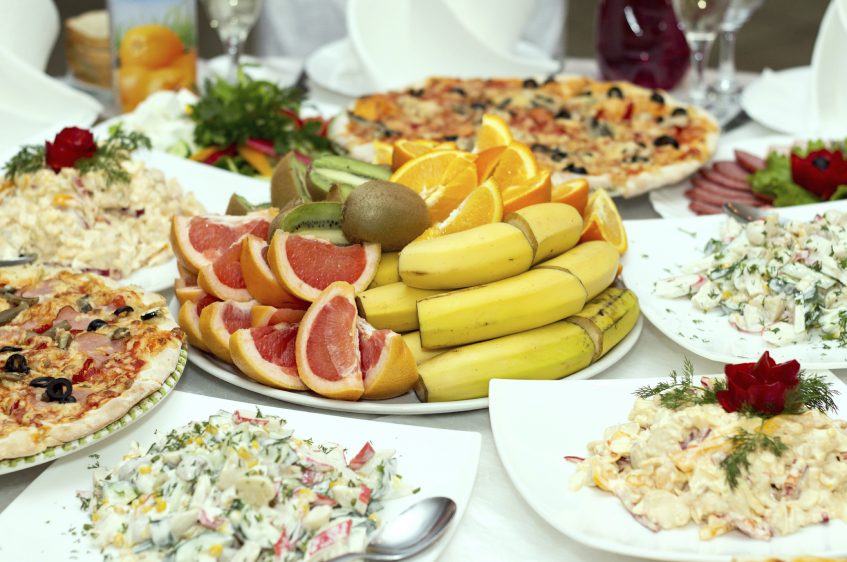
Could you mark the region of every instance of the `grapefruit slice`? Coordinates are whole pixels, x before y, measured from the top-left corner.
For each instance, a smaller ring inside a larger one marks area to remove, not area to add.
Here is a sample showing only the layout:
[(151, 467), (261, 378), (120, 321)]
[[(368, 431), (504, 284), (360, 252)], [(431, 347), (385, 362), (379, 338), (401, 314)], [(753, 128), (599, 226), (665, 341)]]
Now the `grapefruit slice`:
[(296, 323), (300, 321), (305, 313), (308, 306), (300, 308), (280, 308), (264, 305), (255, 305), (251, 311), (251, 327), (271, 326), (282, 322), (289, 323)]
[(265, 385), (286, 390), (304, 390), (308, 389), (299, 378), (296, 362), (295, 346), (298, 329), (298, 323), (282, 323), (275, 325), (241, 329), (237, 330), (230, 336), (229, 347), (233, 363), (247, 376)]
[(186, 285), (191, 286), (197, 286), (197, 280), (196, 273), (188, 269), (181, 260), (177, 259), (176, 261), (177, 265), (177, 269), (179, 274), (179, 279), (183, 281)]
[(240, 261), (241, 255), (241, 243), (237, 242), (230, 247), (211, 264), (201, 267), (197, 276), (198, 284), (203, 290), (222, 300), (228, 300), (244, 302), (252, 299), (251, 295), (247, 288)]
[(271, 270), (267, 258), (269, 246), (265, 238), (260, 238), (249, 233), (242, 241), (240, 263), (247, 290), (251, 296), (261, 304), (279, 308), (300, 308), (303, 303), (303, 310), (307, 309), (309, 304), (290, 294), (278, 281)]
[(196, 273), (203, 267), (211, 264), (235, 243), (248, 233), (267, 239), (269, 224), (276, 213), (276, 209), (265, 209), (242, 216), (216, 215), (203, 215), (191, 217), (177, 216), (173, 218), (171, 228), (171, 244), (176, 255), (183, 268), (189, 272)]
[(184, 332), (190, 345), (200, 350), (208, 352), (209, 348), (205, 345), (200, 328), (200, 315), (205, 307), (219, 300), (214, 297), (205, 293), (195, 301), (188, 300), (182, 303), (178, 315), (178, 323)]
[(304, 300), (312, 302), (316, 301), (323, 290), (335, 282), (342, 281), (352, 285), (353, 291), (357, 292), (365, 290), (375, 276), (381, 253), (379, 244), (368, 243), (345, 246), (338, 246), (328, 241), (311, 236), (290, 234), (283, 231), (277, 231), (271, 242), (268, 257), (270, 267), (276, 277), (288, 292)]
[(255, 302), (220, 301), (211, 303), (200, 311), (199, 327), (203, 343), (215, 356), (224, 361), (231, 363), (232, 361), (229, 349), (229, 341), (231, 334), (240, 329), (251, 327), (251, 310)]
[(415, 385), (419, 377), (415, 358), (401, 335), (389, 330), (377, 330), (363, 319), (359, 318), (357, 325), (359, 341), (360, 360), (364, 389), (363, 398), (379, 400), (403, 395)]
[(331, 398), (345, 400), (358, 400), (364, 392), (360, 363), (357, 308), (355, 302), (355, 289), (350, 283), (339, 281), (330, 284), (322, 291), (302, 319), (296, 339), (296, 362), (301, 379), (305, 385), (318, 394)]
[(196, 301), (198, 300), (207, 294), (203, 289), (195, 285), (190, 285), (182, 279), (175, 279), (174, 286), (175, 295), (180, 305), (187, 301)]

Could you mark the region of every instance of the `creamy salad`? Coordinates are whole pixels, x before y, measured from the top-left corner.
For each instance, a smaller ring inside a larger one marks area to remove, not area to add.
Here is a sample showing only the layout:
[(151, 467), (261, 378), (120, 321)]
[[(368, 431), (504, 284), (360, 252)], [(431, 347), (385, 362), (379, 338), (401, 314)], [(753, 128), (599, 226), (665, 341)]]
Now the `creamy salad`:
[(120, 121), (122, 129), (142, 133), (149, 138), (154, 149), (171, 152), (186, 158), (197, 149), (194, 140), (195, 123), (189, 117), (191, 107), (199, 100), (198, 96), (189, 90), (183, 89), (178, 91), (165, 90), (154, 93), (138, 105), (135, 110), (121, 117)]
[(139, 161), (127, 160), (121, 164), (131, 177), (129, 182), (107, 182), (101, 172), (83, 173), (74, 168), (63, 168), (58, 174), (48, 169), (18, 176), (14, 180), (0, 185), (0, 260), (34, 252), (43, 264), (101, 273), (116, 279), (123, 278), (142, 268), (163, 263), (173, 257), (168, 240), (171, 218), (175, 215), (192, 215), (202, 213), (204, 209), (191, 193), (184, 193), (175, 180), (167, 180), (161, 171), (148, 168)]
[(320, 561), (349, 552), (364, 550), (370, 534), (379, 526), (382, 501), (411, 493), (396, 472), (397, 464), (394, 450), (375, 450), (369, 442), (353, 457), (346, 461), (344, 448), (334, 444), (318, 444), (295, 437), (280, 417), (221, 412), (204, 422), (194, 423), (168, 433), (145, 452), (136, 443), (118, 466), (95, 469), (93, 492), (82, 494), (83, 507), (91, 514), (91, 524), (85, 527), (107, 560), (195, 562), (216, 561), (244, 562), (261, 561)]
[[(653, 531), (683, 527), (693, 522), (699, 525), (701, 539), (707, 540), (736, 529), (753, 538), (766, 540), (774, 536), (790, 534), (803, 527), (837, 518), (847, 519), (847, 422), (833, 419), (815, 409), (800, 415), (778, 415), (762, 423), (762, 419), (728, 412), (715, 403), (672, 410), (661, 406), (658, 399), (637, 399), (627, 422), (607, 429), (602, 440), (588, 444), (590, 455), (579, 463), (571, 483), (573, 489), (595, 486), (618, 497), (626, 509), (642, 524)], [(788, 447), (779, 457), (763, 448), (748, 455), (749, 466), (740, 477), (734, 489), (729, 485), (721, 463), (733, 446), (730, 437), (742, 430), (752, 432), (760, 430), (784, 443)]]
[(718, 311), (727, 315), (730, 323), (740, 331), (760, 333), (767, 342), (777, 346), (806, 341), (812, 330), (819, 329), (822, 337), (847, 342), (847, 213), (831, 210), (808, 221), (782, 220), (774, 213), (765, 219), (743, 224), (731, 218), (722, 224), (718, 238), (710, 241), (705, 249), (705, 256), (683, 267), (680, 274), (658, 281), (655, 285), (655, 294), (667, 298), (689, 298), (696, 308), (703, 311)]

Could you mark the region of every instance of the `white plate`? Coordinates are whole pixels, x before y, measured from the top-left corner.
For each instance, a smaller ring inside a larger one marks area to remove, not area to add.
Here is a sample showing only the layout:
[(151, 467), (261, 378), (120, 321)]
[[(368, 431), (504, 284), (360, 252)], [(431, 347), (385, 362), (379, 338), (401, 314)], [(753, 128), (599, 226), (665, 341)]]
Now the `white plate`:
[[(653, 291), (655, 281), (677, 274), (680, 266), (694, 261), (700, 257), (707, 242), (718, 235), (720, 225), (726, 218), (723, 214), (692, 218), (625, 221), (630, 250), (623, 258), (623, 278), (626, 285), (638, 295), (643, 314), (665, 335), (683, 347), (705, 358), (724, 363), (733, 363), (756, 360), (766, 348), (779, 361), (797, 359), (804, 367), (812, 369), (847, 369), (847, 348), (840, 347), (834, 342), (825, 342), (814, 332), (809, 341), (780, 347), (771, 347), (757, 334), (740, 332), (730, 325), (727, 317), (716, 312), (706, 313), (695, 309), (688, 298), (670, 299), (657, 297)], [(778, 215), (801, 220), (811, 220), (816, 214), (830, 210), (847, 211), (847, 201), (831, 202), (782, 208)]]
[[(651, 191), (649, 195), (650, 201), (655, 211), (664, 218), (675, 218), (699, 216), (690, 210), (688, 206), (691, 201), (684, 193), (692, 186), (690, 180), (686, 180), (678, 184)], [(789, 146), (795, 142), (794, 138), (787, 136), (776, 135), (770, 136), (746, 139), (728, 143), (720, 143), (712, 160), (735, 160), (734, 150), (742, 150), (764, 158), (772, 147)]]
[[(286, 391), (263, 385), (243, 375), (233, 366), (219, 360), (210, 354), (191, 348), (189, 355), (189, 361), (202, 370), (217, 378), (234, 385), (281, 401), (330, 411), (366, 414), (399, 415), (423, 415), (467, 411), (488, 408), (489, 398), (481, 398), (448, 402), (421, 403), (412, 391), (400, 397), (378, 401), (364, 400), (355, 402), (329, 399), (307, 392)], [(589, 378), (599, 374), (621, 360), (635, 344), (643, 328), (643, 321), (640, 316), (631, 332), (611, 351), (597, 362), (565, 378), (577, 380)], [(168, 304), (175, 318), (178, 314), (178, 304), (175, 298)]]
[(766, 69), (759, 78), (745, 87), (741, 96), (741, 106), (752, 119), (776, 131), (797, 136), (808, 135), (808, 117), (806, 109), (809, 105), (812, 75), (811, 67), (805, 66), (776, 71)]
[[(406, 482), (422, 488), (419, 494), (386, 502), (382, 516), (388, 521), (409, 505), (429, 496), (449, 496), (456, 502), (458, 510), (447, 536), (429, 550), (414, 559), (419, 562), (436, 560), (457, 528), (469, 501), (477, 470), (480, 448), (480, 437), (478, 433), (443, 430), (337, 417), (297, 411), (262, 407), (262, 412), (283, 416), (301, 438), (311, 437), (318, 442), (335, 442), (355, 451), (370, 439), (376, 447), (395, 448), (399, 457), (398, 470)], [(84, 452), (59, 461), (39, 476), (0, 516), (3, 539), (0, 543), (0, 559), (26, 561), (53, 560), (101, 561), (102, 557), (92, 546), (81, 527), (89, 522), (76, 496), (77, 490), (91, 490), (91, 474), (88, 468), (94, 459)], [(134, 440), (146, 446), (155, 440), (154, 432), (163, 433), (192, 421), (202, 420), (222, 409), (229, 411), (256, 408), (248, 404), (176, 391), (156, 412), (117, 437), (110, 437), (97, 452), (101, 466), (116, 465)]]
[[(729, 562), (736, 557), (749, 556), (761, 559), (816, 554), (828, 556), (847, 555), (847, 524), (840, 520), (805, 528), (790, 536), (775, 538), (768, 542), (749, 539), (738, 533), (727, 534), (709, 541), (699, 541), (696, 524), (680, 529), (653, 533), (634, 520), (615, 496), (593, 488), (571, 491), (568, 483), (576, 467), (562, 458), (566, 455), (585, 456), (588, 442), (601, 439), (605, 428), (625, 421), (634, 401), (633, 392), (637, 387), (656, 382), (660, 379), (626, 379), (568, 382), (550, 381), (493, 381), (490, 387), (490, 419), (496, 446), (505, 469), (518, 491), (540, 516), (565, 535), (591, 547), (619, 554), (657, 560), (692, 562)], [(842, 393), (835, 398), (841, 412), (847, 411), (847, 386), (835, 380)], [(598, 553), (589, 559), (593, 562), (623, 561), (619, 556)], [(574, 553), (557, 552), (560, 560), (576, 559)]]
[[(308, 77), (318, 85), (333, 92), (352, 97), (357, 97), (376, 92), (381, 90), (370, 79), (361, 62), (356, 55), (349, 40), (345, 38), (325, 45), (314, 52), (306, 61), (305, 66)], [(522, 57), (540, 59), (550, 58), (541, 49), (527, 42), (519, 42), (516, 47), (515, 54)], [(534, 75), (538, 73), (531, 69), (527, 75)]]
[(128, 411), (125, 415), (91, 434), (60, 445), (54, 446), (34, 455), (22, 457), (0, 460), (0, 475), (22, 470), (61, 458), (83, 449), (90, 448), (104, 438), (124, 429), (138, 421), (162, 401), (174, 388), (183, 373), (187, 360), (187, 351), (184, 347), (180, 352), (177, 363), (174, 370), (159, 389), (141, 400)]

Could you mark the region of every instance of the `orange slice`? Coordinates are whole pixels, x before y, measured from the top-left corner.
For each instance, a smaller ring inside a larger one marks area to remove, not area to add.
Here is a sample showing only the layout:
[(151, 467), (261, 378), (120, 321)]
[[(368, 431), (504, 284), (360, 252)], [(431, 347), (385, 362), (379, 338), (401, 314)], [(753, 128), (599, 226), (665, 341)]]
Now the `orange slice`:
[(455, 209), (477, 184), (476, 155), (456, 150), (436, 150), (408, 161), (392, 174), (390, 181), (407, 186), (419, 194), (425, 201), (429, 210), (431, 224), (443, 220)]
[(180, 307), (177, 320), (179, 325), (185, 333), (189, 344), (194, 347), (203, 351), (209, 352), (209, 349), (204, 342), (200, 327), (200, 315), (203, 309), (213, 303), (218, 301), (214, 296), (203, 294), (205, 295), (195, 301), (185, 301)]
[(301, 320), (308, 306), (301, 309), (293, 308), (277, 308), (272, 306), (260, 305), (255, 305), (251, 311), (251, 327), (258, 327), (277, 324), (282, 322), (287, 323), (296, 323)]
[(518, 142), (512, 142), (502, 152), (497, 159), (492, 171), (486, 175), (483, 179), (493, 178), (501, 188), (501, 191), (511, 186), (524, 183), (538, 175), (539, 169), (535, 158), (528, 146)]
[(335, 282), (326, 287), (305, 314), (300, 324), (296, 340), (296, 362), (301, 379), (312, 391), (327, 397), (344, 400), (358, 400), (364, 392), (360, 362), (359, 339), (357, 328), (358, 318), (353, 285), (345, 282)]
[(503, 214), (505, 215), (530, 205), (541, 203), (550, 202), (551, 198), (552, 186), (550, 176), (550, 172), (545, 170), (536, 176), (520, 184), (505, 188), (500, 192), (503, 200)]
[(509, 126), (501, 117), (491, 114), (483, 114), (482, 121), (477, 136), (474, 148), (475, 152), (481, 152), (492, 147), (505, 146), (509, 145), (513, 139)]
[(220, 301), (211, 303), (200, 311), (200, 320), (199, 325), (203, 343), (215, 356), (224, 361), (231, 363), (232, 361), (229, 349), (229, 341), (231, 334), (237, 330), (251, 327), (251, 316), (250, 312), (255, 302)]
[(414, 386), (419, 377), (415, 359), (402, 336), (390, 330), (377, 330), (363, 319), (358, 318), (358, 329), (360, 360), (364, 388), (363, 399), (387, 399), (405, 394)]
[(392, 170), (396, 170), (409, 161), (424, 154), (437, 150), (457, 150), (457, 145), (453, 142), (446, 142), (440, 143), (437, 141), (421, 139), (415, 140), (400, 139), (394, 143), (392, 158), (390, 163)]
[(585, 179), (572, 179), (553, 186), (551, 201), (572, 205), (581, 215), (584, 215), (588, 200), (589, 192), (589, 182)]
[(380, 165), (392, 165), (392, 160), (394, 148), (391, 144), (381, 141), (374, 141), (373, 145), (374, 147), (374, 154), (373, 163)]
[(500, 156), (506, 148), (505, 146), (496, 146), (487, 149), (479, 153), (476, 164), (478, 175), (478, 180), (480, 183), (492, 174)]
[(269, 265), (274, 274), (288, 292), (306, 301), (313, 302), (318, 298), (322, 291), (335, 281), (344, 281), (351, 284), (356, 292), (365, 290), (375, 276), (381, 254), (379, 244), (368, 243), (337, 246), (328, 241), (310, 236), (292, 234), (278, 230), (271, 242), (268, 254)]
[(299, 376), (296, 363), (295, 346), (298, 324), (280, 323), (275, 325), (241, 329), (237, 330), (229, 337), (229, 348), (233, 363), (242, 373), (262, 384), (286, 390), (307, 390)]
[(268, 242), (253, 235), (248, 235), (242, 240), (241, 255), (241, 267), (247, 290), (252, 297), (260, 303), (274, 307), (299, 308), (304, 308), (305, 302), (289, 293), (278, 281), (274, 275), (268, 263)]
[(470, 229), (485, 224), (501, 221), (504, 214), (503, 203), (499, 189), (493, 180), (488, 180), (481, 185), (474, 189), (446, 219), (430, 227), (421, 234), (416, 240), (424, 240)]
[(596, 189), (589, 197), (585, 212), (584, 226), (580, 241), (599, 240), (604, 240), (612, 244), (622, 256), (627, 250), (627, 238), (623, 223), (615, 203), (604, 189)]

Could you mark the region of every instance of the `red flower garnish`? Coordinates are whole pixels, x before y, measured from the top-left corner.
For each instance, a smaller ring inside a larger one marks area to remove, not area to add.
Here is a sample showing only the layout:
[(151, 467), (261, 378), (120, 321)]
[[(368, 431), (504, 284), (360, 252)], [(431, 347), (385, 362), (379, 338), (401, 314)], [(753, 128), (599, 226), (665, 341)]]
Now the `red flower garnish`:
[(811, 152), (803, 158), (792, 151), (791, 156), (791, 173), (793, 182), (825, 200), (829, 200), (839, 185), (847, 185), (847, 161), (841, 151), (822, 149)]
[(45, 151), (45, 161), (47, 166), (57, 172), (66, 167), (74, 167), (79, 159), (92, 157), (97, 149), (93, 134), (87, 130), (75, 127), (65, 128), (57, 134), (52, 143), (47, 140)]
[(756, 412), (767, 415), (777, 415), (783, 411), (787, 394), (799, 384), (800, 364), (795, 360), (777, 364), (766, 351), (756, 363), (746, 363), (726, 365), (724, 370), (727, 382), (727, 389), (716, 392), (716, 398), (726, 412), (737, 412), (746, 405)]

